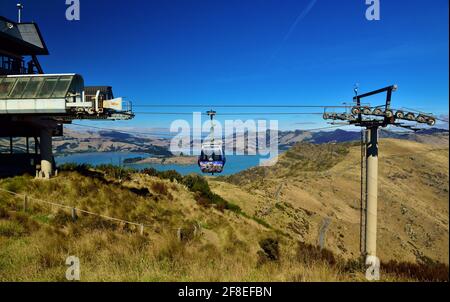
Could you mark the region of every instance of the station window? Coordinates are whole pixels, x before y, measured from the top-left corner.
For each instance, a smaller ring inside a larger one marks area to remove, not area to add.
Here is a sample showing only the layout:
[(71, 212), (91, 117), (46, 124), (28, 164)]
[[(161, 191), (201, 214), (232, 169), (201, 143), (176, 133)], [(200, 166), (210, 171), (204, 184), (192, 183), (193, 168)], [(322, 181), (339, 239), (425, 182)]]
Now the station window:
[(57, 83), (54, 90), (52, 94), (52, 98), (65, 98), (68, 90), (71, 83), (72, 79), (71, 77), (61, 77)]
[(0, 98), (4, 98), (8, 97), (9, 93), (11, 90), (16, 80), (15, 78), (3, 78), (3, 80), (0, 79)]
[(80, 76), (68, 75), (54, 75), (50, 76), (16, 76), (0, 77), (0, 98), (17, 99), (29, 99), (34, 98), (49, 99), (53, 99), (57, 98), (62, 99), (67, 98), (69, 93), (74, 98), (81, 99), (82, 92), (84, 88), (83, 80)]
[(12, 98), (20, 98), (22, 95), (27, 84), (29, 80), (29, 78), (25, 77), (27, 78), (19, 78), (16, 83), (9, 97)]
[(26, 87), (23, 96), (22, 94), (22, 98), (34, 98), (39, 90), (43, 81), (43, 78), (31, 78)]
[(52, 94), (54, 90), (58, 80), (58, 78), (46, 78), (38, 94), (37, 95), (38, 98), (49, 98)]

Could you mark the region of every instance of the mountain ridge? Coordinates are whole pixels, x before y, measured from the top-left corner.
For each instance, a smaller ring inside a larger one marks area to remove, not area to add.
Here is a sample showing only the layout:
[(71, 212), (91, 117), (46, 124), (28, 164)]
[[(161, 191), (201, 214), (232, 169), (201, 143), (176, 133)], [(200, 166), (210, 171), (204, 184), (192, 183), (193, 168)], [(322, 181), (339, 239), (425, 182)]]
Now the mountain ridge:
[[(140, 152), (149, 153), (157, 155), (171, 156), (173, 154), (169, 151), (170, 143), (170, 139), (166, 137), (148, 136), (143, 136), (132, 132), (109, 130), (93, 131), (83, 132), (66, 129), (63, 137), (54, 139), (54, 145), (57, 153), (62, 154), (82, 152), (91, 152), (95, 150), (102, 152), (112, 151), (125, 152)], [(279, 131), (278, 145), (281, 150), (287, 150), (295, 144), (299, 142), (308, 142), (317, 144), (347, 142), (360, 140), (361, 132), (337, 129), (333, 131), (307, 131), (303, 130), (287, 131)], [(433, 128), (420, 131), (416, 133), (390, 131), (384, 129), (380, 131), (380, 137), (385, 138), (393, 138), (416, 141), (424, 141), (436, 136), (448, 136), (448, 130)], [(231, 148), (239, 152), (251, 151), (255, 152), (259, 144), (253, 145), (244, 144), (244, 149)], [(244, 134), (239, 134), (236, 136), (241, 138)], [(230, 141), (235, 145), (235, 139)], [(265, 141), (269, 141), (268, 135)]]

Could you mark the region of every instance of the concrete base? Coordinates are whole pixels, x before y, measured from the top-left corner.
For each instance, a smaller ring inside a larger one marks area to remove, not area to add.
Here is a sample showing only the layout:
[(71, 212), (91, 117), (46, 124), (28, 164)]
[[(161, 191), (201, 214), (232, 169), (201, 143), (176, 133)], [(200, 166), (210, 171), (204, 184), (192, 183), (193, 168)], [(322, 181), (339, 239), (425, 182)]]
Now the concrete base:
[(39, 175), (40, 178), (49, 179), (53, 176), (53, 165), (52, 142), (52, 133), (51, 129), (43, 128), (40, 132), (40, 147), (41, 161)]

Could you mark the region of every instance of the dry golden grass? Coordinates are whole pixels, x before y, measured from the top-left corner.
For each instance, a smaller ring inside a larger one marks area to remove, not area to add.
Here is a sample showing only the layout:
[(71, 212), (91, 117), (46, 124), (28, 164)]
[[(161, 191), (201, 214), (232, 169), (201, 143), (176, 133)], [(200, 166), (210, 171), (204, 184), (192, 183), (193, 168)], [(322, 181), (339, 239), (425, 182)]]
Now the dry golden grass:
[[(275, 198), (280, 182), (276, 177), (276, 171), (268, 172), (268, 178), (254, 180), (264, 182), (265, 187), (251, 183), (239, 187), (230, 183), (209, 179), (212, 190), (232, 205), (236, 203), (240, 208), (222, 209), (217, 203), (207, 207), (199, 203), (198, 196), (177, 180), (163, 179), (153, 175), (137, 174), (121, 175), (119, 179), (92, 170), (86, 175), (75, 172), (62, 172), (59, 177), (46, 182), (25, 176), (0, 180), (0, 187), (37, 198), (73, 206), (101, 214), (145, 224), (144, 234), (140, 236), (138, 228), (81, 214), (75, 223), (67, 211), (31, 202), (25, 214), (22, 209), (22, 200), (0, 191), (0, 281), (65, 281), (65, 260), (70, 254), (81, 258), (81, 281), (365, 281), (363, 269), (354, 264), (357, 257), (357, 208), (352, 206), (358, 196), (355, 171), (357, 149), (350, 147), (348, 153), (342, 153), (343, 159), (326, 171), (297, 173), (284, 184), (277, 202)], [(422, 259), (440, 259), (448, 254), (448, 246), (443, 248), (438, 240), (448, 241), (448, 204), (441, 199), (449, 193), (442, 191), (448, 180), (448, 170), (443, 172), (441, 161), (448, 157), (448, 152), (434, 152), (423, 155), (414, 155), (414, 166), (428, 165), (426, 180), (414, 175), (413, 184), (406, 183), (395, 173), (405, 173), (405, 163), (411, 159), (401, 157), (381, 173), (381, 215), (381, 240), (380, 249), (382, 258), (390, 253), (400, 257), (401, 263), (389, 263), (382, 272), (382, 281), (407, 281), (430, 280), (422, 276), (430, 276), (428, 266), (415, 266), (403, 262), (418, 259), (410, 257), (411, 249), (400, 250), (400, 242), (412, 241), (401, 232), (399, 241), (392, 239), (388, 228), (403, 227), (404, 222), (415, 217), (420, 220), (427, 234), (433, 228), (444, 233), (431, 234), (431, 250), (422, 242), (421, 231), (416, 231), (415, 249), (421, 252)], [(326, 246), (333, 252), (329, 254), (316, 248), (318, 230), (323, 219), (328, 215), (333, 218), (326, 237)], [(403, 198), (401, 192), (387, 191), (384, 183), (390, 176), (395, 188), (410, 189), (413, 185), (423, 191), (409, 198)], [(435, 173), (442, 173), (447, 179), (441, 184)], [(434, 272), (448, 271), (448, 266), (436, 267)], [(330, 192), (324, 189), (324, 182), (333, 184)], [(425, 196), (433, 202), (426, 208)], [(401, 204), (406, 208), (406, 214), (401, 214)], [(182, 241), (177, 238), (179, 228)], [(383, 141), (381, 148), (388, 149)], [(268, 213), (261, 216), (262, 209)], [(349, 250), (343, 253), (342, 247)]]

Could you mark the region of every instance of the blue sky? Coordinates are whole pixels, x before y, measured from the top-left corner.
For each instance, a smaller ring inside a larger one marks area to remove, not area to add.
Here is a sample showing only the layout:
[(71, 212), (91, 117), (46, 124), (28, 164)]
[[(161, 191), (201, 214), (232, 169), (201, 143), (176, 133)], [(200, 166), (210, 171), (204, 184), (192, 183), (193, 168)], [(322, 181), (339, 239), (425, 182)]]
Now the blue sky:
[[(239, 104), (338, 105), (351, 100), (354, 83), (359, 83), (362, 92), (398, 83), (399, 89), (394, 95), (394, 107), (409, 107), (439, 114), (448, 114), (449, 80), (448, 0), (423, 1), (419, 0), (381, 0), (381, 20), (368, 22), (365, 17), (366, 6), (364, 0), (339, 1), (325, 0), (204, 0), (165, 0), (139, 1), (81, 0), (81, 20), (69, 22), (65, 18), (65, 0), (32, 1), (24, 0), (24, 21), (33, 20), (39, 24), (51, 54), (40, 59), (46, 73), (76, 72), (83, 75), (86, 85), (112, 85), (116, 96), (125, 96), (136, 105), (153, 104)], [(113, 125), (145, 128), (168, 127), (175, 116), (156, 116), (138, 115), (133, 121), (114, 123), (94, 123), (109, 127)], [(318, 127), (324, 124), (320, 116), (279, 116), (281, 129)], [(15, 20), (17, 0), (0, 0), (0, 14)], [(221, 109), (222, 112), (306, 111), (301, 109)], [(136, 108), (136, 111), (193, 111), (190, 109), (158, 109)], [(268, 118), (260, 115), (237, 116), (237, 118)]]

